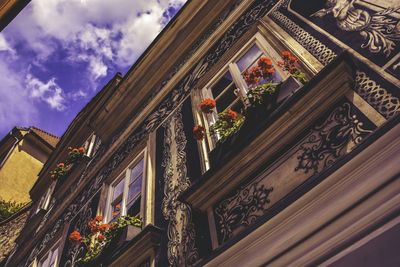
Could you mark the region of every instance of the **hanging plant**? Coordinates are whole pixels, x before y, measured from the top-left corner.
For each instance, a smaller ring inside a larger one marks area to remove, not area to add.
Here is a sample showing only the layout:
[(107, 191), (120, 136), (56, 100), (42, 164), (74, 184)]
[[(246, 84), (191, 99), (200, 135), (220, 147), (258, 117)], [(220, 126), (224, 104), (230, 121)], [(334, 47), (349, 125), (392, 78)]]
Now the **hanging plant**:
[(202, 100), (202, 102), (200, 104), (200, 108), (202, 112), (209, 114), (209, 113), (213, 113), (213, 110), (216, 106), (216, 101), (214, 99), (209, 98)]
[(200, 141), (204, 139), (206, 132), (206, 131), (205, 127), (201, 126), (202, 125), (198, 125), (193, 128), (193, 136), (196, 140)]
[(210, 127), (210, 133), (213, 134), (217, 133), (219, 134), (221, 138), (221, 142), (223, 142), (230, 136), (236, 132), (244, 122), (245, 118), (244, 116), (230, 109), (228, 109), (218, 114), (218, 118), (216, 122)]
[(54, 180), (58, 180), (56, 179), (62, 178), (68, 174), (69, 168), (62, 162), (57, 165), (57, 166), (54, 170), (50, 172), (51, 176), (51, 178)]
[(69, 147), (68, 150), (69, 150), (67, 162), (72, 164), (77, 162), (84, 157), (85, 153), (85, 148), (82, 147), (78, 148), (73, 148)]
[(262, 105), (267, 103), (272, 95), (274, 95), (278, 90), (278, 85), (271, 82), (269, 82), (264, 84), (256, 86), (257, 87), (252, 88), (247, 92), (245, 100), (247, 100), (250, 104), (252, 106)]
[(86, 247), (86, 252), (84, 256), (78, 260), (78, 262), (87, 263), (91, 261), (98, 256), (102, 252), (106, 245), (112, 241), (120, 230), (126, 226), (130, 225), (142, 228), (142, 222), (140, 218), (128, 215), (126, 216), (119, 217), (116, 221), (109, 224), (103, 224), (102, 221), (103, 220), (102, 216), (97, 216), (93, 219), (88, 222), (88, 227), (90, 231), (87, 237), (81, 235), (76, 229), (69, 236), (70, 242), (74, 245), (80, 245), (82, 242)]
[(283, 70), (287, 72), (296, 79), (303, 84), (306, 84), (308, 81), (306, 77), (304, 72), (303, 72), (297, 67), (298, 59), (289, 51), (282, 51), (281, 53), (283, 60), (283, 61), (278, 62), (278, 64)]
[(271, 59), (263, 56), (264, 57), (260, 57), (257, 63), (257, 66), (254, 66), (243, 73), (244, 78), (246, 82), (249, 86), (253, 86), (258, 84), (262, 79), (268, 81), (272, 80), (275, 70), (273, 66), (273, 63)]

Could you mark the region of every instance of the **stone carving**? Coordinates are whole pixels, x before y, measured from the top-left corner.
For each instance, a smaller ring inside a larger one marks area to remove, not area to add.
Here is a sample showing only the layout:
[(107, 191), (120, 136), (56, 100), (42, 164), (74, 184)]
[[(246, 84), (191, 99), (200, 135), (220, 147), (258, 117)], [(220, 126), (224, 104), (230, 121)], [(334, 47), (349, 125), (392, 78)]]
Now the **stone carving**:
[(282, 27), (298, 42), (324, 65), (326, 65), (330, 62), (337, 56), (336, 53), (329, 48), (324, 44), (302, 28), (295, 23), (283, 14), (277, 10), (270, 14), (271, 18)]
[(235, 229), (239, 228), (241, 226), (250, 226), (256, 219), (260, 217), (267, 208), (270, 201), (268, 197), (273, 190), (272, 186), (268, 188), (265, 185), (257, 183), (252, 183), (237, 190), (235, 195), (219, 203), (215, 208), (216, 221), (219, 226), (220, 236), (221, 236), (220, 241), (224, 242), (231, 238)]
[(195, 244), (195, 235), (194, 226), (192, 220), (191, 208), (186, 204), (177, 200), (178, 196), (190, 186), (190, 180), (187, 176), (186, 157), (185, 146), (186, 148), (186, 137), (183, 128), (182, 116), (180, 107), (169, 120), (164, 123), (165, 132), (164, 139), (164, 155), (162, 165), (165, 169), (164, 176), (164, 198), (162, 204), (162, 212), (164, 217), (168, 222), (168, 227), (167, 231), (168, 237), (168, 244), (167, 253), (169, 266), (192, 266), (199, 257)]
[(366, 10), (354, 7), (354, 4), (358, 2), (358, 0), (327, 0), (326, 7), (311, 15), (317, 17), (323, 17), (331, 13), (336, 20), (338, 27), (342, 30), (352, 32), (358, 32), (367, 42), (361, 45), (362, 48), (368, 48), (370, 52), (375, 53), (383, 52), (388, 58), (395, 47), (395, 41), (400, 41), (400, 20), (388, 16), (400, 10), (400, 5), (397, 7), (390, 7), (382, 11), (371, 14)]
[(395, 116), (400, 110), (400, 99), (396, 97), (383, 88), (378, 84), (374, 81), (369, 78), (365, 72), (357, 71), (355, 81), (356, 82), (355, 91), (364, 99), (374, 108), (387, 119)]
[(372, 132), (363, 128), (363, 123), (356, 115), (351, 112), (351, 105), (348, 103), (344, 103), (336, 108), (323, 123), (320, 124), (313, 127), (313, 131), (301, 144), (299, 148), (298, 164), (295, 169), (295, 171), (301, 170), (307, 173), (311, 171), (311, 175), (315, 174), (328, 167), (334, 163), (340, 156), (345, 154), (354, 147), (359, 144), (365, 135)]

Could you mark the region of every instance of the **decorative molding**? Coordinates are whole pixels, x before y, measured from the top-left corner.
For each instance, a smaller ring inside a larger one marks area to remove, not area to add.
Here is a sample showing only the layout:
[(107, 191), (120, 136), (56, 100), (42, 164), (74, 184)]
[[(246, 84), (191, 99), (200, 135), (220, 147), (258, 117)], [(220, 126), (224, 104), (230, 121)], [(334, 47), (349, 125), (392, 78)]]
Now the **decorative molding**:
[(350, 104), (346, 102), (336, 108), (322, 124), (313, 126), (311, 133), (307, 137), (300, 145), (299, 149), (298, 164), (295, 168), (295, 172), (301, 170), (307, 173), (311, 171), (311, 175), (317, 174), (322, 170), (330, 166), (341, 156), (349, 151), (361, 142), (364, 136), (373, 131), (364, 129), (363, 128), (363, 123), (361, 119), (355, 115)]
[(280, 26), (285, 30), (298, 42), (306, 49), (324, 65), (326, 65), (329, 63), (337, 56), (336, 53), (329, 48), (324, 44), (302, 28), (295, 23), (286, 16), (277, 10), (276, 10), (270, 14), (270, 17)]
[(234, 196), (224, 200), (217, 205), (214, 210), (216, 221), (219, 227), (220, 243), (223, 243), (233, 236), (233, 231), (242, 226), (246, 227), (250, 225), (260, 217), (267, 208), (270, 202), (269, 198), (269, 194), (273, 191), (273, 187), (267, 187), (264, 185), (256, 182), (243, 187), (239, 188)]
[(355, 81), (355, 91), (383, 116), (387, 119), (389, 119), (399, 113), (400, 109), (400, 99), (394, 96), (385, 89), (383, 88), (368, 76), (365, 72), (357, 71)]
[(358, 8), (353, 5), (355, 1), (335, 1), (329, 0), (325, 5), (326, 8), (323, 8), (311, 15), (311, 17), (324, 17), (329, 14), (333, 16), (339, 29), (348, 32), (358, 32), (366, 42), (360, 45), (363, 48), (367, 48), (372, 53), (382, 53), (387, 57), (391, 56), (391, 52), (395, 50), (396, 41), (400, 40), (400, 31), (396, 30), (400, 22), (399, 20), (389, 16), (390, 15), (397, 12), (400, 8), (400, 6), (394, 7), (389, 7), (378, 12), (372, 14), (365, 9)]
[(264, 170), (257, 174), (253, 173), (247, 176), (254, 177), (244, 185), (239, 186), (226, 194), (213, 206), (213, 214), (218, 244), (214, 245), (220, 245), (237, 235), (243, 230), (262, 218), (269, 215), (270, 209), (273, 205), (276, 213), (277, 208), (275, 204), (284, 201), (295, 190), (313, 176), (330, 167), (341, 157), (349, 153), (368, 135), (373, 132), (375, 126), (354, 106), (346, 100), (342, 100), (331, 109), (323, 111), (324, 115), (317, 117), (313, 123), (305, 128), (307, 132), (294, 135), (292, 140), (298, 140), (290, 149), (286, 148), (274, 155), (275, 160), (268, 165)]
[(165, 169), (164, 174), (164, 198), (162, 204), (162, 212), (164, 217), (168, 222), (168, 227), (167, 231), (168, 237), (167, 253), (169, 266), (192, 266), (200, 256), (195, 245), (195, 230), (192, 221), (191, 206), (177, 200), (178, 196), (190, 186), (190, 180), (187, 176), (186, 157), (185, 149), (187, 140), (183, 128), (182, 114), (180, 108), (163, 124), (165, 130), (164, 141), (164, 155), (162, 165)]

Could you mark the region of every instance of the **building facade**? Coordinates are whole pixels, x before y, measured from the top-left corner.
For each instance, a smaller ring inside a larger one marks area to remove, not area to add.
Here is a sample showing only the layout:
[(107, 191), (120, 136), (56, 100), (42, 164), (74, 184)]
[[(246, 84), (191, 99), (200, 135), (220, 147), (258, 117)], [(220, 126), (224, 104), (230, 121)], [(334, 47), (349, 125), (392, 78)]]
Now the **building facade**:
[[(29, 192), (37, 180), (40, 171), (58, 142), (58, 138), (55, 136), (35, 127), (24, 128), (22, 127), (14, 127), (0, 142), (0, 199), (4, 205), (15, 203), (21, 207), (19, 211), (9, 217), (8, 212), (4, 216), (0, 216), (0, 262), (4, 260), (14, 247), (15, 241), (26, 222), (31, 206), (31, 201)], [(17, 205), (14, 209), (18, 209)]]
[[(17, 240), (17, 246), (6, 262), (6, 266), (347, 266), (399, 266), (400, 260), (394, 249), (399, 246), (400, 138), (399, 114), (400, 106), (400, 36), (399, 7), (395, 1), (257, 0), (232, 0), (214, 1), (192, 0), (185, 5), (124, 77), (118, 73), (77, 116), (61, 139), (59, 145), (45, 165), (31, 193), (34, 204), (26, 226)], [(126, 223), (115, 236), (109, 237), (111, 224), (128, 215), (141, 217), (142, 226)], [(68, 147), (83, 149), (78, 161), (71, 161)], [(92, 253), (89, 261), (82, 263), (88, 252)]]

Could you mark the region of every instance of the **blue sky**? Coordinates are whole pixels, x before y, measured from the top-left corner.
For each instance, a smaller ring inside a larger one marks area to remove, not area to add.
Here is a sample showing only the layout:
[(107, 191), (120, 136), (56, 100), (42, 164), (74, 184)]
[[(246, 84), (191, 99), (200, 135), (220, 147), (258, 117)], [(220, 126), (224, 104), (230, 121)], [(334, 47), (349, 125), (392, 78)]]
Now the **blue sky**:
[(187, 0), (33, 0), (0, 34), (0, 139), (15, 126), (36, 126), (55, 134), (61, 136), (75, 116), (85, 105), (108, 81), (118, 71), (124, 74), (168, 22)]

